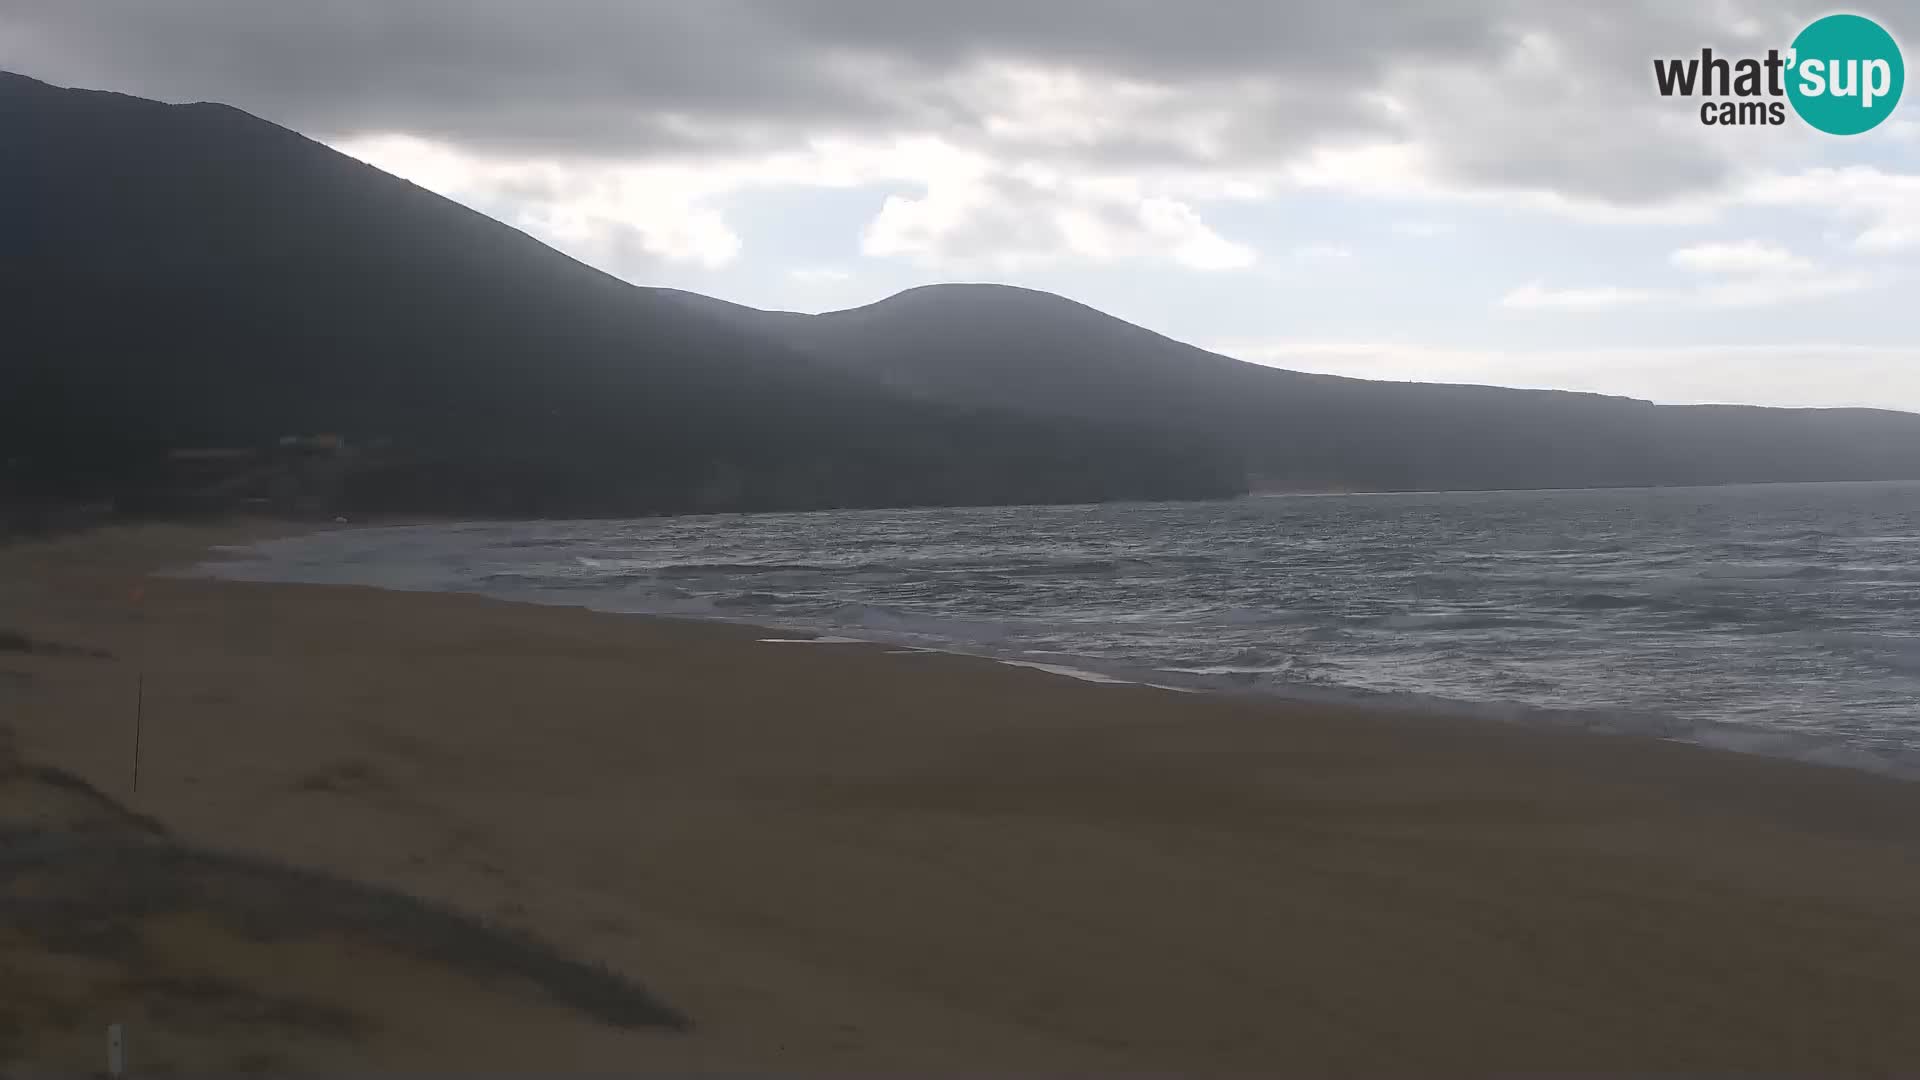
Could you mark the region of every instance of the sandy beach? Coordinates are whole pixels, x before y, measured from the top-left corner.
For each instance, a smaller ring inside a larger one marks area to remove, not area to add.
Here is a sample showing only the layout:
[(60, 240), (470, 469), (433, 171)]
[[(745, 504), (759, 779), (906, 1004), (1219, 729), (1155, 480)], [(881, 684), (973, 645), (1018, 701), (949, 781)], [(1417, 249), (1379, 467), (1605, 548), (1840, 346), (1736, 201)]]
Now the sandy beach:
[[(1088, 683), (982, 660), (857, 644), (769, 645), (748, 627), (617, 616), (460, 596), (154, 576), (275, 528), (148, 526), (0, 548), (1, 827), (42, 836), (141, 830), (197, 852), (260, 858), (417, 900), (629, 982), (628, 990), (570, 994), (559, 959), (470, 966), (418, 948), (418, 935), (311, 917), (292, 930), (240, 926), (215, 900), (105, 913), (82, 944), (48, 938), (19, 914), (68, 880), (52, 870), (0, 876), (0, 1051), (16, 1068), (98, 1069), (105, 1024), (128, 1023), (135, 1061), (184, 1069), (1002, 1070), (1434, 1075), (1545, 1070), (1887, 1073), (1920, 1069), (1920, 784), (1655, 741)], [(137, 700), (141, 741), (138, 791), (131, 776)]]

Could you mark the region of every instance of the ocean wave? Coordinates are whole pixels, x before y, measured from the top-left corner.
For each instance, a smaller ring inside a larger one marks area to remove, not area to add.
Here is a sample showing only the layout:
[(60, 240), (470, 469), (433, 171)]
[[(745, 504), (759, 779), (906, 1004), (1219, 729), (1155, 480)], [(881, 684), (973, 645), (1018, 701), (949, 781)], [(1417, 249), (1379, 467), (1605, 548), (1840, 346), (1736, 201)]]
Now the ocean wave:
[(856, 627), (908, 635), (924, 639), (947, 640), (982, 643), (1003, 641), (1014, 634), (1014, 627), (1003, 621), (923, 614), (867, 604), (842, 604), (824, 613), (823, 622), (834, 627)]
[(753, 590), (727, 594), (710, 598), (710, 602), (717, 608), (723, 609), (734, 608), (771, 609), (798, 602), (804, 602), (796, 598), (769, 591)]
[(1649, 602), (1647, 598), (1626, 596), (1599, 592), (1581, 594), (1573, 597), (1566, 602), (1567, 607), (1579, 610), (1612, 610), (1647, 606)]
[(956, 574), (989, 577), (1066, 577), (1109, 574), (1123, 570), (1151, 567), (1151, 560), (1118, 557), (1012, 560), (973, 557), (915, 558), (838, 562), (770, 561), (669, 561), (638, 559), (607, 559), (577, 556), (578, 564), (594, 569), (647, 572), (663, 578), (681, 578), (783, 574), (831, 574), (841, 577), (857, 575), (883, 576)]
[(1700, 578), (1712, 580), (1752, 580), (1811, 579), (1835, 576), (1836, 571), (1833, 567), (1811, 564), (1731, 564), (1703, 567), (1694, 575)]
[(1316, 622), (1325, 617), (1317, 612), (1295, 609), (1262, 609), (1229, 606), (1207, 614), (1207, 621), (1216, 621), (1235, 627), (1275, 626)]
[(1575, 550), (1589, 550), (1583, 541), (1560, 533), (1539, 532), (1535, 533), (1509, 533), (1496, 538), (1479, 541), (1463, 545), (1462, 550), (1485, 554), (1526, 553), (1531, 554)]
[(604, 546), (604, 542), (598, 538), (588, 537), (538, 536), (530, 537), (510, 538), (499, 542), (496, 546), (504, 550), (526, 550), (549, 549), (562, 550), (581, 547), (600, 548)]
[(1558, 624), (1544, 618), (1491, 613), (1435, 613), (1427, 614), (1408, 613), (1373, 617), (1365, 621), (1382, 628), (1396, 630), (1467, 630), (1505, 628), (1543, 628)]
[(728, 575), (757, 575), (783, 573), (828, 573), (850, 569), (819, 564), (778, 562), (722, 562), (696, 563), (672, 563), (648, 567), (656, 576), (664, 578), (686, 578)]
[(1013, 577), (1093, 574), (1110, 573), (1130, 566), (1137, 567), (1148, 565), (1142, 560), (1094, 558), (1090, 559), (1073, 559), (981, 566), (982, 571)]
[[(1418, 496), (1046, 510), (1011, 508), (889, 511), (533, 524), (497, 523), (347, 531), (269, 542), (216, 566), (215, 576), (472, 592), (615, 611), (689, 616), (987, 655), (1057, 657), (1059, 666), (1142, 671), (1141, 681), (1172, 679), (1239, 692), (1434, 696), (1450, 709), (1526, 716), (1539, 709), (1600, 709), (1567, 722), (1683, 738), (1695, 726), (1754, 719), (1763, 731), (1815, 729), (1850, 747), (1882, 741), (1920, 751), (1920, 637), (1909, 637), (1920, 600), (1920, 489), (1868, 489), (1811, 517), (1802, 493), (1672, 493), (1650, 514), (1644, 494)], [(1740, 734), (1712, 737), (1838, 759), (1840, 750)]]
[(470, 579), (471, 584), (479, 587), (480, 591), (490, 591), (521, 588), (543, 589), (564, 588), (583, 585), (590, 588), (598, 588), (605, 583), (598, 579), (588, 580), (557, 578), (551, 575), (534, 572), (504, 571), (477, 575)]
[(1099, 684), (1123, 685), (1132, 684), (1132, 680), (1123, 679), (1084, 668), (1015, 659), (999, 659), (1000, 663), (1009, 666), (1040, 671), (1081, 681)]
[(1920, 636), (1900, 636), (1878, 633), (1856, 632), (1825, 632), (1814, 635), (1817, 642), (1846, 656), (1897, 672), (1920, 674)]

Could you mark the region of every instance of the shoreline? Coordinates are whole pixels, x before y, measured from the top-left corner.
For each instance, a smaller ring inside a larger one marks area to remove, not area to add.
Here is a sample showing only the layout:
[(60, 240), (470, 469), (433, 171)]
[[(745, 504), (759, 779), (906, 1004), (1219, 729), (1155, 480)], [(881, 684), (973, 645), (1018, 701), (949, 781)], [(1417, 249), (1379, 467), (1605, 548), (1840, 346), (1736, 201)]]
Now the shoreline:
[[(746, 632), (753, 643), (855, 646), (879, 656), (928, 655), (1030, 670), (1082, 684), (1204, 696), (1251, 704), (1355, 713), (1396, 723), (1495, 728), (1547, 736), (1616, 739), (1768, 761), (1904, 783), (1920, 782), (1920, 765), (1911, 773), (1859, 764), (1846, 764), (1762, 750), (1746, 750), (1681, 736), (1606, 727), (1608, 719), (1628, 715), (1609, 710), (1537, 706), (1516, 701), (1455, 699), (1426, 694), (1373, 692), (1344, 686), (1320, 687), (1304, 684), (1280, 688), (1243, 689), (1222, 685), (1173, 686), (1152, 683), (1146, 670), (1129, 669), (1123, 676), (1076, 664), (1100, 663), (1093, 658), (1060, 655), (1071, 663), (1036, 662), (989, 652), (838, 634), (832, 628), (764, 622), (727, 616), (599, 609), (576, 603), (515, 598), (474, 591), (400, 588), (386, 586), (224, 578), (198, 571), (247, 557), (241, 550), (268, 541), (308, 536), (323, 532), (440, 527), (475, 523), (466, 520), (398, 518), (386, 521), (345, 523), (251, 522), (244, 527), (244, 540), (205, 547), (193, 561), (152, 567), (147, 576), (223, 581), (268, 587), (370, 590), (389, 593), (468, 597), (488, 603), (578, 611), (605, 618), (632, 619), (693, 626), (723, 626)], [(1714, 722), (1710, 728), (1763, 737), (1782, 736), (1779, 732)], [(1708, 485), (1712, 487), (1823, 486), (1833, 481)], [(1283, 494), (1421, 495), (1454, 492), (1400, 491)], [(1619, 490), (1607, 488), (1515, 489), (1566, 492)], [(1683, 718), (1663, 714), (1651, 720), (1691, 723)], [(1884, 484), (1890, 481), (1857, 481), (1862, 484)], [(1659, 486), (1631, 490), (1668, 490)], [(1493, 494), (1509, 489), (1484, 489)]]
[[(340, 585), (442, 595), (461, 595), (535, 606), (569, 608), (606, 615), (746, 627), (768, 639), (821, 638), (832, 644), (870, 644), (877, 647), (976, 658), (1096, 684), (1127, 684), (1180, 693), (1213, 695), (1288, 706), (1382, 713), (1416, 722), (1471, 722), (1548, 732), (1574, 732), (1654, 741), (1838, 769), (1920, 783), (1920, 750), (1873, 752), (1829, 731), (1793, 730), (1774, 724), (1687, 717), (1678, 713), (1606, 707), (1543, 704), (1507, 698), (1464, 698), (1412, 691), (1381, 691), (1339, 684), (1287, 683), (1241, 686), (1220, 678), (1063, 652), (1002, 649), (910, 631), (795, 621), (769, 621), (747, 616), (594, 606), (591, 594), (557, 593), (555, 598), (467, 589), (444, 589), (220, 574), (218, 567), (248, 560), (247, 552), (208, 552), (218, 556), (167, 570), (168, 576), (275, 585)], [(409, 520), (325, 527), (325, 532), (352, 532), (479, 523)], [(268, 541), (310, 535), (302, 530), (263, 538)]]
[[(0, 628), (112, 653), (114, 659), (0, 653), (0, 695), (20, 757), (74, 774), (193, 844), (338, 874), (536, 935), (642, 983), (693, 1024), (687, 1032), (623, 1031), (486, 998), (488, 1022), (570, 1068), (1249, 1072), (1734, 1071), (1889, 1072), (1920, 1059), (1920, 926), (1920, 787), (1860, 772), (1644, 739), (1084, 682), (986, 659), (849, 643), (797, 647), (744, 624), (621, 615), (455, 594), (154, 576), (234, 534), (163, 526), (0, 551)], [(338, 1050), (361, 1067), (504, 1067), (532, 1053), (414, 1013), (458, 989), (439, 973), (409, 969), (392, 977), (395, 1019)], [(127, 698), (136, 669), (146, 672), (146, 759), (137, 793), (126, 784)]]

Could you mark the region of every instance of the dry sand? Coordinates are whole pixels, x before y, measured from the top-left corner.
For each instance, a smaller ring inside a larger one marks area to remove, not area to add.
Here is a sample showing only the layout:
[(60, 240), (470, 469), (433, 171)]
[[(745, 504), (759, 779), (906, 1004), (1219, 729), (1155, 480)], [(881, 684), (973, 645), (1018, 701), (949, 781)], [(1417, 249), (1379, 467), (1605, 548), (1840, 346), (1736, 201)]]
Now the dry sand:
[[(0, 627), (79, 652), (0, 652), (0, 715), (15, 758), (82, 778), (120, 808), (0, 784), (0, 824), (138, 814), (195, 848), (270, 858), (411, 896), (542, 940), (629, 978), (693, 1021), (691, 1030), (616, 1026), (533, 980), (414, 954), (373, 932), (309, 919), (298, 933), (237, 932), (213, 902), (139, 913), (136, 950), (54, 948), (15, 920), (0, 927), (0, 1042), (21, 1064), (98, 1068), (103, 1023), (133, 1010), (134, 1045), (180, 1068), (245, 1067), (1115, 1071), (1420, 1074), (1536, 1070), (1721, 1070), (1836, 1073), (1920, 1071), (1920, 784), (1676, 745), (1085, 683), (972, 659), (856, 645), (760, 645), (750, 629), (501, 603), (472, 597), (147, 577), (240, 533), (153, 526), (0, 550)], [(146, 690), (139, 791), (129, 790), (136, 677)], [(15, 874), (0, 899), (62, 886)], [(236, 985), (269, 1002), (222, 1010)]]

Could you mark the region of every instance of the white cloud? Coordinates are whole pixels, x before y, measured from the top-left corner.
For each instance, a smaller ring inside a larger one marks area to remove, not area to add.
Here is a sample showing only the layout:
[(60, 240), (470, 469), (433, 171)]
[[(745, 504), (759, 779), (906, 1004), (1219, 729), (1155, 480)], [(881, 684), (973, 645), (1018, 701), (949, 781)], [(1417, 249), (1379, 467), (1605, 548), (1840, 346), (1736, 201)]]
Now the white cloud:
[(705, 178), (685, 167), (498, 159), (403, 135), (385, 135), (346, 141), (335, 148), (426, 188), (489, 213), (530, 232), (563, 251), (611, 272), (632, 272), (635, 265), (651, 258), (717, 268), (735, 259), (742, 247), (741, 238), (705, 200), (712, 193)]
[(1746, 205), (1790, 209), (1832, 215), (1853, 223), (1860, 230), (1853, 238), (1852, 247), (1861, 253), (1882, 254), (1920, 249), (1920, 175), (1889, 172), (1873, 166), (1855, 165), (1842, 168), (1816, 168), (1792, 174), (1775, 174), (1756, 179), (1735, 195), (1735, 201)]
[(1682, 248), (1673, 252), (1669, 259), (1676, 266), (1692, 272), (1719, 274), (1770, 274), (1811, 272), (1815, 267), (1811, 261), (1793, 254), (1783, 247), (1755, 240), (1731, 243), (1706, 243)]
[(1855, 249), (1864, 253), (1879, 254), (1910, 251), (1920, 249), (1920, 215), (1910, 210), (1895, 217), (1891, 216), (1863, 231), (1854, 241)]
[(1498, 302), (1499, 307), (1515, 310), (1539, 310), (1593, 312), (1646, 303), (1658, 295), (1650, 290), (1610, 286), (1571, 288), (1549, 288), (1535, 281), (1518, 287), (1503, 295)]
[(1668, 307), (1701, 306), (1730, 308), (1771, 306), (1806, 301), (1869, 289), (1883, 284), (1885, 279), (1863, 272), (1833, 272), (1817, 267), (1792, 275), (1769, 273), (1737, 275), (1691, 288), (1665, 290), (1612, 286), (1553, 288), (1534, 282), (1511, 290), (1500, 298), (1496, 306), (1510, 310), (1594, 313), (1632, 306), (1662, 305)]
[(808, 285), (836, 284), (848, 281), (853, 277), (852, 273), (846, 270), (834, 267), (799, 267), (788, 271), (788, 277), (797, 282)]
[[(723, 214), (726, 196), (747, 189), (905, 184), (918, 191), (886, 199), (862, 232), (863, 252), (932, 267), (1001, 271), (1077, 262), (1150, 261), (1207, 272), (1252, 266), (1260, 253), (1206, 220), (1206, 206), (1217, 199), (1275, 201), (1304, 190), (1393, 203), (1403, 212), (1453, 205), (1557, 217), (1582, 224), (1709, 224), (1742, 207), (1780, 208), (1838, 218), (1853, 226), (1852, 247), (1876, 255), (1920, 248), (1920, 178), (1859, 166), (1764, 173), (1754, 170), (1768, 145), (1789, 161), (1799, 143), (1781, 139), (1713, 140), (1662, 115), (1607, 116), (1602, 139), (1589, 98), (1558, 87), (1565, 72), (1591, 62), (1571, 45), (1580, 35), (1569, 22), (1520, 34), (1495, 65), (1481, 67), (1431, 60), (1389, 67), (1378, 85), (1356, 86), (1358, 117), (1343, 134), (1291, 135), (1259, 152), (1246, 148), (1247, 126), (1281, 89), (1254, 79), (1166, 81), (1048, 59), (985, 56), (949, 69), (902, 108), (925, 124), (864, 134), (792, 131), (783, 143), (709, 118), (680, 117), (678, 129), (699, 157), (509, 159), (399, 135), (347, 139), (341, 147), (424, 185), (476, 205), (615, 273), (641, 274), (650, 259), (714, 268), (738, 258), (745, 241)], [(1550, 289), (1515, 289), (1503, 307), (1599, 310), (1645, 301), (1639, 289)], [(1447, 221), (1413, 217), (1388, 227), (1410, 237), (1436, 237), (1456, 228)], [(1704, 244), (1684, 260), (1764, 259), (1762, 251), (1716, 251)], [(1678, 173), (1643, 191), (1636, 170), (1659, 172), (1670, 164)], [(1532, 132), (1525, 155), (1509, 154), (1514, 131)], [(1294, 257), (1331, 257), (1331, 252), (1301, 250)], [(954, 126), (955, 116), (972, 117), (978, 127)]]
[(1637, 225), (1696, 225), (1711, 222), (1723, 212), (1728, 202), (1724, 191), (1703, 190), (1645, 202), (1623, 204), (1566, 194), (1545, 185), (1504, 189), (1448, 178), (1432, 146), (1418, 140), (1391, 142), (1361, 142), (1315, 147), (1277, 167), (1270, 189), (1315, 191), (1415, 206), (1470, 206), (1545, 214), (1579, 223)]
[(591, 159), (522, 161), (482, 155), (407, 136), (390, 135), (345, 140), (338, 149), (522, 227), (564, 251), (616, 273), (639, 273), (646, 258), (717, 268), (737, 257), (743, 242), (717, 207), (726, 196), (748, 189), (915, 184), (922, 194), (889, 196), (863, 231), (862, 251), (870, 256), (905, 258), (926, 266), (1012, 269), (1075, 261), (1159, 260), (1194, 270), (1227, 270), (1251, 266), (1258, 258), (1253, 248), (1219, 234), (1184, 197), (1179, 176), (1146, 179), (1120, 174), (1076, 174), (1032, 164), (1008, 166), (940, 139), (820, 140), (798, 150), (695, 162), (662, 161), (639, 163)]
[(1258, 257), (1252, 248), (1219, 235), (1186, 201), (1143, 193), (1137, 185), (1024, 171), (1014, 174), (949, 175), (929, 182), (923, 196), (890, 196), (862, 235), (862, 251), (874, 257), (903, 257), (923, 265), (939, 267), (983, 266), (999, 270), (1022, 269), (1068, 261), (1106, 262), (1135, 259), (1162, 259), (1190, 269), (1210, 271), (1237, 269), (1252, 265)]
[(1707, 278), (1701, 284), (1676, 288), (1602, 287), (1550, 288), (1535, 281), (1506, 293), (1497, 304), (1503, 308), (1529, 310), (1598, 311), (1632, 305), (1660, 304), (1669, 307), (1755, 307), (1787, 304), (1860, 291), (1884, 284), (1888, 276), (1856, 269), (1835, 269), (1798, 255), (1782, 246), (1759, 240), (1705, 243), (1680, 248), (1670, 253), (1669, 262), (1679, 269)]
[(1721, 307), (1761, 307), (1800, 302), (1865, 290), (1882, 283), (1874, 275), (1857, 272), (1837, 272), (1814, 267), (1804, 273), (1789, 275), (1764, 274), (1737, 278), (1704, 286), (1691, 295), (1706, 304)]
[(1224, 238), (1203, 222), (1197, 212), (1185, 203), (1169, 199), (1148, 199), (1139, 204), (1140, 218), (1147, 234), (1164, 245), (1178, 263), (1193, 269), (1208, 270), (1238, 269), (1253, 264), (1258, 257), (1251, 247)]
[(1796, 254), (1779, 245), (1756, 240), (1727, 243), (1707, 243), (1681, 248), (1672, 253), (1669, 261), (1683, 270), (1716, 278), (1691, 291), (1672, 293), (1674, 300), (1692, 300), (1715, 307), (1757, 307), (1799, 302), (1864, 290), (1882, 283), (1880, 276), (1864, 271), (1832, 268)]
[(1340, 245), (1322, 244), (1313, 244), (1295, 247), (1291, 253), (1298, 258), (1310, 260), (1334, 260), (1351, 258), (1354, 254), (1351, 249)]
[(953, 75), (947, 91), (979, 118), (980, 129), (994, 143), (1011, 150), (1083, 150), (1139, 140), (1175, 154), (1204, 159), (1220, 153), (1220, 127), (1232, 118), (1230, 111), (1207, 107), (1173, 86), (1057, 64), (1000, 60), (980, 60)]

